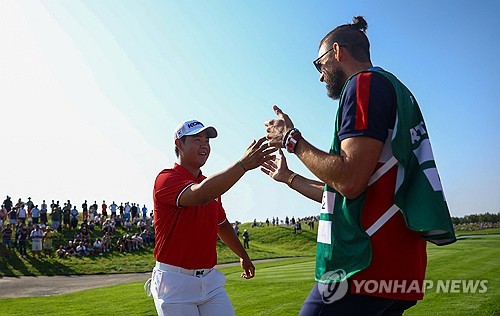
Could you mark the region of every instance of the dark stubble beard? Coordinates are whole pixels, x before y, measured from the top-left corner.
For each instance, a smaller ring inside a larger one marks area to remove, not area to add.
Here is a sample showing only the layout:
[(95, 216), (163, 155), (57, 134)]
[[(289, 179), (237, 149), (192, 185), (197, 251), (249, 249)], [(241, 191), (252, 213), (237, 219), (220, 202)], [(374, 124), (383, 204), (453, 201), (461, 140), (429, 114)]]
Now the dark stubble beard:
[(345, 73), (341, 68), (335, 67), (330, 75), (327, 73), (326, 83), (327, 95), (334, 100), (338, 100), (342, 91), (344, 85), (347, 79)]

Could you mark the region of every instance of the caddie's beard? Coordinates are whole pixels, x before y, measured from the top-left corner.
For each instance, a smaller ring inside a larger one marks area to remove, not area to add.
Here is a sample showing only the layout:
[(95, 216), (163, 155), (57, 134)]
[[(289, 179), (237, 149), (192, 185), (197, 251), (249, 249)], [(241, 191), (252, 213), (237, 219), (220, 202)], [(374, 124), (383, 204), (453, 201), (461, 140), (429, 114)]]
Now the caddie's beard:
[(347, 77), (344, 71), (339, 67), (334, 67), (332, 73), (330, 74), (327, 72), (326, 80), (325, 81), (326, 83), (327, 95), (334, 100), (338, 100), (342, 91), (342, 89), (347, 79)]

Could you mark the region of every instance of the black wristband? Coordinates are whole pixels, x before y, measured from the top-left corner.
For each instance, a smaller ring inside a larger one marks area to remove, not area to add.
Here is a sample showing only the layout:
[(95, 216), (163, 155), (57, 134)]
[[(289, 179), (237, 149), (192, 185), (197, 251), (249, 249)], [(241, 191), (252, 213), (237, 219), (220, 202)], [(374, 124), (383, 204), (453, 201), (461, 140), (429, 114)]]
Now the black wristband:
[(298, 129), (296, 128), (292, 128), (288, 130), (285, 134), (282, 140), (282, 148), (286, 148), (287, 140), (289, 136), (292, 132), (298, 132)]

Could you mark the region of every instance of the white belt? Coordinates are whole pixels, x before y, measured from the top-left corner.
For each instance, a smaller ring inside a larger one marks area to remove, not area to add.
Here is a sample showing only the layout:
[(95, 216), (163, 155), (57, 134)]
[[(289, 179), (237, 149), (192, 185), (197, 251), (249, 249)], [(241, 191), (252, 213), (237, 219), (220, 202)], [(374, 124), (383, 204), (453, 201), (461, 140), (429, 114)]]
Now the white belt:
[(200, 277), (205, 275), (211, 271), (213, 270), (213, 268), (207, 269), (193, 269), (193, 270), (180, 267), (163, 263), (157, 261), (155, 267), (156, 265), (156, 268), (161, 270), (168, 271), (176, 272), (188, 275)]

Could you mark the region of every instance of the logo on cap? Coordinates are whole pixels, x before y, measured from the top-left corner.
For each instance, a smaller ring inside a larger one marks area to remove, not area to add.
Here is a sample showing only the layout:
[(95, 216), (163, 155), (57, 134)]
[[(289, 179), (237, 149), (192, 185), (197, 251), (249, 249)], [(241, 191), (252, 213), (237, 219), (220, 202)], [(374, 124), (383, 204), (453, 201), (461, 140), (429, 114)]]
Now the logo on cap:
[(174, 136), (175, 139), (179, 139), (187, 135), (194, 135), (199, 133), (205, 130), (209, 138), (213, 138), (217, 137), (217, 132), (215, 128), (211, 126), (209, 126), (205, 127), (202, 123), (196, 120), (187, 120), (189, 121), (185, 121), (179, 125), (176, 129)]
[(201, 125), (203, 128), (203, 124), (202, 123), (198, 121), (195, 121), (190, 123), (186, 126), (189, 128), (191, 128), (197, 125)]

